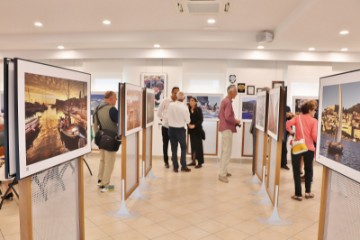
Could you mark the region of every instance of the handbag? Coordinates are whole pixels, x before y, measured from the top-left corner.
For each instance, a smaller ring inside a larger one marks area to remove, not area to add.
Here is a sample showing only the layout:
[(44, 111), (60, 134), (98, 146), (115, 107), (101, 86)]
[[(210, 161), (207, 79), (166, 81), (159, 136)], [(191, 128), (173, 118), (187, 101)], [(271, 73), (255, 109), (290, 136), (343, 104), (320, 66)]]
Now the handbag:
[(102, 129), (102, 127), (98, 117), (98, 112), (102, 107), (98, 108), (97, 108), (94, 114), (95, 115), (96, 115), (97, 122), (99, 125), (99, 130), (96, 132), (95, 137), (95, 144), (101, 149), (108, 151), (118, 151), (119, 148), (121, 144), (121, 140), (118, 136), (116, 132), (106, 129)]
[(299, 116), (300, 126), (303, 138), (299, 140), (295, 140), (295, 138), (292, 143), (292, 153), (293, 155), (297, 155), (308, 151), (308, 149), (305, 143), (304, 134), (301, 121), (300, 114)]
[(206, 135), (204, 130), (202, 128), (201, 131), (201, 136), (204, 141), (206, 139)]

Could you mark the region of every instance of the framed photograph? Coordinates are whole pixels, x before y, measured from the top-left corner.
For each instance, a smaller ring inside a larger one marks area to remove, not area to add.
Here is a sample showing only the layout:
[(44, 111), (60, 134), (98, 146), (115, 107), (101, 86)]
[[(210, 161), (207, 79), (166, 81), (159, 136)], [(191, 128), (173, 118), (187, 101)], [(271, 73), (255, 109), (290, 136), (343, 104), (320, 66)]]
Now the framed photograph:
[(126, 83), (125, 86), (125, 136), (127, 136), (133, 133), (135, 133), (141, 130), (142, 126), (142, 107), (143, 91), (141, 87), (139, 86), (134, 85)]
[(267, 132), (270, 137), (277, 141), (278, 139), (279, 118), (280, 95), (280, 89), (281, 88), (277, 87), (275, 88), (270, 90), (269, 94), (268, 117), (268, 125)]
[(155, 109), (159, 108), (160, 103), (167, 95), (167, 74), (165, 73), (142, 73), (141, 76), (141, 86), (145, 88), (153, 89), (155, 94), (155, 100), (154, 98), (155, 104)]
[(272, 88), (284, 87), (284, 81), (272, 81)]
[(241, 114), (243, 123), (244, 122), (251, 122), (253, 117), (254, 112), (256, 103), (256, 96), (252, 97), (242, 97), (241, 100), (241, 108), (242, 114)]
[(143, 99), (144, 103), (143, 114), (143, 128), (146, 128), (154, 124), (154, 110), (155, 104), (154, 97), (155, 99), (155, 94), (153, 89), (146, 88), (142, 91), (144, 91), (144, 95)]
[(91, 116), (92, 115), (93, 115), (96, 108), (99, 104), (103, 101), (105, 92), (91, 92), (90, 103)]
[(318, 97), (314, 96), (293, 96), (293, 99), (292, 112), (297, 115), (301, 113), (301, 108), (303, 104), (310, 100), (316, 100), (319, 106), (319, 102)]
[(267, 104), (268, 98), (267, 93), (266, 91), (262, 91), (257, 94), (256, 101), (256, 128), (264, 132), (266, 128), (266, 122)]
[(15, 81), (17, 85), (16, 90), (18, 112), (15, 117), (18, 130), (17, 135), (19, 152), (17, 177), (20, 179), (59, 164), (70, 160), (85, 154), (91, 151), (90, 136), (90, 85), (91, 75), (86, 73), (76, 71), (43, 64), (21, 59), (15, 59)]
[(320, 92), (319, 97), (320, 101), (319, 112), (317, 147), (317, 161), (329, 168), (360, 183), (360, 131), (359, 127), (360, 105), (360, 70), (335, 75), (321, 78), (320, 81)]
[(213, 94), (193, 93), (188, 93), (186, 94), (187, 98), (187, 105), (189, 102), (189, 98), (191, 97), (195, 97), (198, 101), (198, 107), (201, 107), (203, 114), (204, 119), (218, 119), (218, 116), (220, 108), (220, 104), (223, 97), (223, 95), (221, 94)]
[(255, 86), (253, 85), (248, 85), (247, 88), (247, 95), (255, 95)]
[(246, 84), (244, 83), (238, 83), (237, 86), (238, 93), (245, 93), (245, 88)]

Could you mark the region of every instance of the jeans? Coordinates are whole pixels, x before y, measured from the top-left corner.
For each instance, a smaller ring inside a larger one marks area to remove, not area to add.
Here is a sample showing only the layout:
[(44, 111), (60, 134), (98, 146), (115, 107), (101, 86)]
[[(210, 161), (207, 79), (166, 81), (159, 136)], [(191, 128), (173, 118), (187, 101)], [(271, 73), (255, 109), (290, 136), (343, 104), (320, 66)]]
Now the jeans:
[(186, 132), (185, 128), (179, 128), (169, 127), (169, 134), (171, 146), (172, 154), (172, 159), (174, 170), (179, 168), (179, 166), (177, 158), (177, 154), (178, 144), (180, 144), (181, 152), (181, 156), (180, 160), (182, 168), (183, 169), (187, 168), (186, 167)]
[(169, 137), (169, 133), (167, 132), (169, 132), (168, 128), (167, 128), (163, 126), (162, 127), (162, 132), (163, 148), (163, 156), (165, 164), (168, 164), (168, 151), (169, 139), (170, 141)]
[(305, 192), (310, 194), (311, 190), (311, 185), (313, 174), (313, 165), (314, 151), (309, 151), (296, 155), (291, 155), (292, 159), (293, 171), (293, 175), (295, 187), (295, 195), (298, 196), (302, 196), (301, 182), (300, 171), (301, 171), (300, 166), (301, 158), (302, 156), (304, 160), (305, 176)]

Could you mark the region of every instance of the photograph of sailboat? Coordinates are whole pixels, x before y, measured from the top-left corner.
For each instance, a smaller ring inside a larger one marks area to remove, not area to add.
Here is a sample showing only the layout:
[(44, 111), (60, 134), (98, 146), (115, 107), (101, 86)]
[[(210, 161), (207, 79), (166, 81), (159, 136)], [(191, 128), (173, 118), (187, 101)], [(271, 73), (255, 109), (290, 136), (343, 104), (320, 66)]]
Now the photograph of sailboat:
[(321, 115), (320, 122), (321, 120), (320, 139), (320, 148), (319, 155), (344, 165), (355, 170), (360, 171), (360, 99), (360, 82), (353, 82), (327, 86), (323, 86), (322, 91), (322, 98)]
[(25, 73), (25, 112), (26, 158), (26, 165), (30, 165), (70, 151), (85, 147), (88, 143), (87, 134), (87, 83), (83, 82), (48, 76), (30, 73)]

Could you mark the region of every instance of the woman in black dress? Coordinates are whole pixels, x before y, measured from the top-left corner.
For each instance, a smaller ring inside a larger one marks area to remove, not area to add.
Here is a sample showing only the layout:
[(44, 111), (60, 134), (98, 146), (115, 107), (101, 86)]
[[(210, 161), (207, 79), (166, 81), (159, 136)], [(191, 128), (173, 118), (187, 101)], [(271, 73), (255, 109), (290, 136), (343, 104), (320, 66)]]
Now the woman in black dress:
[[(202, 140), (203, 134), (202, 124), (203, 120), (203, 115), (202, 111), (200, 107), (197, 107), (197, 99), (194, 97), (190, 97), (189, 101), (190, 123), (188, 126), (188, 133), (190, 136), (192, 162), (187, 166), (195, 166), (195, 168), (201, 168), (203, 163), (204, 163), (203, 144), (203, 138)], [(196, 163), (196, 158), (198, 161), (197, 166)]]

